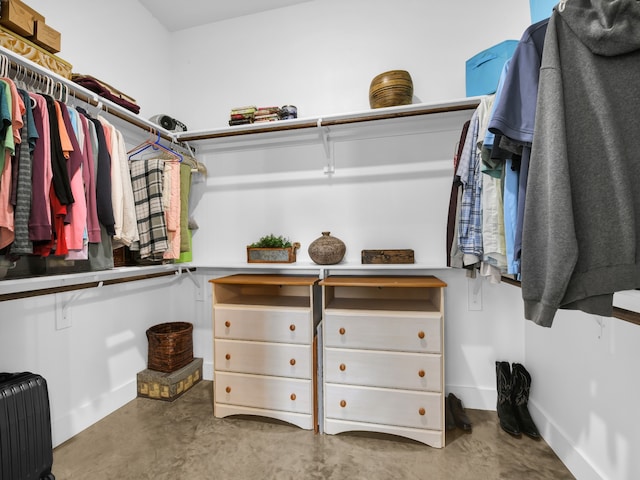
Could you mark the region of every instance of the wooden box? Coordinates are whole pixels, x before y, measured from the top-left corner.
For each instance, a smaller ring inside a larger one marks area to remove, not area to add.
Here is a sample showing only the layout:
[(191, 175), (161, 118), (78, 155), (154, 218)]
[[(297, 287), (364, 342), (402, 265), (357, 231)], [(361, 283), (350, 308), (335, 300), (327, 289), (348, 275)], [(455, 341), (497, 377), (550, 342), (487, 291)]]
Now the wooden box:
[(61, 48), (61, 33), (46, 24), (43, 20), (35, 20), (34, 36), (30, 39), (36, 44), (51, 53), (58, 53)]
[(138, 397), (148, 398), (169, 401), (173, 401), (191, 388), (202, 379), (202, 374), (203, 358), (194, 358), (194, 360), (182, 368), (170, 373), (159, 372), (151, 369), (145, 369), (137, 374), (137, 387)]
[(34, 34), (34, 18), (30, 10), (22, 2), (14, 0), (3, 0), (2, 3), (0, 13), (0, 24), (19, 35), (26, 36), (30, 36)]
[(410, 249), (397, 249), (395, 250), (363, 250), (361, 255), (362, 259), (361, 264), (411, 264), (415, 263), (414, 258), (414, 251)]
[(34, 21), (40, 21), (44, 22), (45, 18), (41, 13), (20, 0), (10, 0), (21, 4), (21, 7), (29, 12), (33, 18)]

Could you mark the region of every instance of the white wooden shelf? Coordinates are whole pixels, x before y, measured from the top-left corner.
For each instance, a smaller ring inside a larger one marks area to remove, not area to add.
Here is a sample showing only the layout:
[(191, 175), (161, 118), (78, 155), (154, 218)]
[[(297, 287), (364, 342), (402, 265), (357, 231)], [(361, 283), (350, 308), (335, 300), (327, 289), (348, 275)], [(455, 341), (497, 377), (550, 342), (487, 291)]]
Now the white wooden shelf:
[(350, 273), (360, 273), (368, 275), (403, 274), (409, 274), (436, 270), (447, 269), (446, 265), (421, 263), (407, 264), (365, 264), (344, 262), (333, 265), (320, 265), (310, 262), (282, 263), (264, 264), (240, 262), (222, 262), (211, 264), (197, 264), (198, 269), (205, 269), (218, 270), (222, 272), (245, 272), (276, 273), (280, 272), (297, 273), (310, 273), (324, 278), (331, 273), (338, 275), (346, 275)]
[(437, 131), (437, 124), (443, 122), (442, 114), (447, 114), (458, 128), (460, 124), (460, 119), (469, 117), (468, 111), (477, 108), (481, 97), (470, 97), (461, 99), (430, 103), (424, 103), (329, 115), (227, 127), (181, 132), (175, 134), (175, 138), (181, 142), (194, 142), (200, 152), (213, 151), (217, 152), (323, 143), (328, 157), (330, 151), (329, 142), (339, 140), (348, 140), (386, 136), (403, 135), (428, 131)]
[(183, 264), (167, 264), (169, 265), (145, 266), (135, 266), (119, 267), (107, 270), (66, 274), (58, 274), (16, 279), (9, 279), (0, 281), (0, 301), (80, 289), (98, 287), (106, 284), (154, 278), (162, 276), (179, 275), (183, 273), (190, 273), (193, 268)]

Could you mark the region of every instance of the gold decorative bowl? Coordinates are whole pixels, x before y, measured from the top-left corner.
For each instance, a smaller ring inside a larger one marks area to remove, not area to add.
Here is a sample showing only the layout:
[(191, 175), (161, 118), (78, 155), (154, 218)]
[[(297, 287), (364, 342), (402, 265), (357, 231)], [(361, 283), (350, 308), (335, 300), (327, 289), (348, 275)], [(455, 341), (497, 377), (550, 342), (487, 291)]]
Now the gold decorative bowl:
[(380, 74), (372, 79), (369, 91), (369, 101), (371, 108), (380, 108), (385, 107), (411, 104), (413, 96), (413, 83), (410, 74), (404, 70), (392, 70)]

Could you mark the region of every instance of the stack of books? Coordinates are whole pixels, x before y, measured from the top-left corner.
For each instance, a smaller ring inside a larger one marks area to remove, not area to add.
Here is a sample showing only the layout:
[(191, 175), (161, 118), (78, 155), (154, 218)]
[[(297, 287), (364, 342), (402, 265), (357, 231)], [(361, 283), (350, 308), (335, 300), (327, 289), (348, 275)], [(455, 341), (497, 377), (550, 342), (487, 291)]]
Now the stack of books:
[(256, 111), (254, 117), (254, 123), (275, 121), (279, 120), (279, 115), (280, 107), (259, 107)]
[(243, 107), (237, 107), (232, 109), (230, 113), (230, 117), (229, 124), (231, 126), (241, 125), (253, 123), (254, 119), (257, 109), (255, 106), (247, 106)]

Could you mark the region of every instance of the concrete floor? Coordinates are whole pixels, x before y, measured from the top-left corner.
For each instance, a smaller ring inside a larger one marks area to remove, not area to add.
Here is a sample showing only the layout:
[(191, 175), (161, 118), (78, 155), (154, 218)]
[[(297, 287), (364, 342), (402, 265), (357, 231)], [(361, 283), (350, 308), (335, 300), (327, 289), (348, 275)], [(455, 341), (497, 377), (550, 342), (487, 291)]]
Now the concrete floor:
[(443, 449), (436, 449), (408, 440), (383, 435), (350, 433), (335, 435), (321, 435), (276, 421), (251, 417), (214, 418), (212, 412), (212, 382), (202, 381), (172, 403), (141, 398), (136, 399), (55, 449), (53, 471), (58, 480), (91, 479), (141, 480), (146, 479), (196, 480), (205, 479), (227, 480), (288, 479), (418, 480), (429, 479), (482, 480), (503, 479), (507, 480), (568, 479), (574, 478), (544, 441), (535, 441), (527, 437), (513, 438), (500, 429), (495, 412), (466, 410), (473, 424), (473, 433), (464, 433), (458, 429), (447, 432), (447, 446)]

